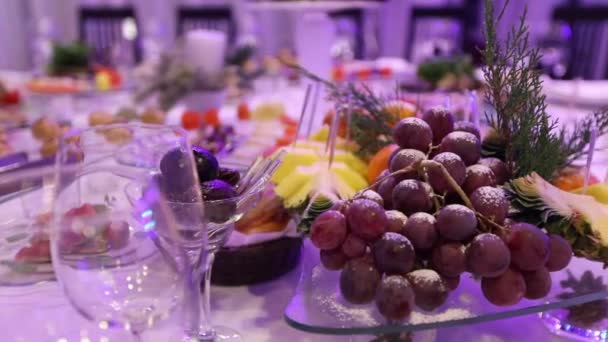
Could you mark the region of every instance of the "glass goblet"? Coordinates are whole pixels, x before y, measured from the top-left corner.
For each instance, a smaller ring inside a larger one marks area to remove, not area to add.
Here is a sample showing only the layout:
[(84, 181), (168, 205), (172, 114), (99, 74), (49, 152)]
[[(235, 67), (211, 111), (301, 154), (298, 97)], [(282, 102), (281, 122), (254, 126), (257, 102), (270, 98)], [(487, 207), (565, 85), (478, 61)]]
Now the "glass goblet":
[[(195, 213), (204, 213), (204, 222), (200, 222), (202, 228), (198, 231), (191, 225), (193, 230), (188, 233), (195, 236), (194, 240), (206, 238), (208, 244), (193, 244), (188, 246), (191, 264), (190, 269), (192, 273), (189, 281), (194, 285), (195, 291), (190, 293), (188, 303), (198, 308), (191, 307), (186, 310), (188, 315), (186, 333), (191, 339), (199, 341), (241, 341), (241, 336), (235, 331), (226, 327), (213, 325), (211, 321), (210, 288), (211, 270), (216, 252), (225, 244), (234, 227), (234, 223), (255, 206), (262, 196), (267, 179), (261, 179), (247, 191), (237, 197), (222, 200), (204, 201), (202, 210), (197, 203), (185, 202), (176, 200), (168, 202), (168, 207), (179, 221)], [(133, 183), (127, 187), (128, 195), (133, 202), (141, 201), (146, 189), (139, 184)], [(162, 220), (156, 217), (152, 217), (157, 222)]]
[[(206, 237), (193, 241), (197, 236), (182, 233), (194, 226), (199, 230), (205, 227), (202, 214), (202, 202), (198, 201), (200, 210), (195, 214), (177, 219), (168, 205), (168, 196), (165, 191), (166, 187), (152, 180), (161, 175), (173, 189), (185, 189), (190, 186), (196, 192), (192, 198), (200, 198), (197, 176), (185, 131), (176, 128), (154, 125), (110, 125), (81, 131), (65, 136), (61, 141), (56, 163), (54, 210), (54, 228), (51, 235), (51, 251), (56, 276), (73, 307), (86, 318), (97, 323), (101, 327), (121, 327), (131, 332), (138, 341), (144, 330), (169, 317), (180, 307), (188, 294), (189, 256), (185, 246), (189, 243), (206, 245)], [(144, 194), (138, 202), (129, 201), (126, 189), (133, 181), (146, 186)]]

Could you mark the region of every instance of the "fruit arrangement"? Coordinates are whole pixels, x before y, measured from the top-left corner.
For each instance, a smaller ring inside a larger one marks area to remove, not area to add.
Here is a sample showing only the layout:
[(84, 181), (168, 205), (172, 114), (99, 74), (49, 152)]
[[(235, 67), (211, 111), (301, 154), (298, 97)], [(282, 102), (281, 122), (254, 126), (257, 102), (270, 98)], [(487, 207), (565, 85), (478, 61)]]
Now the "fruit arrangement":
[(177, 176), (183, 171), (184, 163), (184, 152), (179, 149), (172, 150), (164, 155), (160, 163), (160, 172), (155, 179), (159, 188), (170, 201), (183, 202), (194, 202), (198, 200), (195, 196), (202, 195), (202, 199), (206, 202), (206, 215), (212, 223), (223, 223), (231, 219), (236, 211), (238, 194), (235, 187), (240, 181), (240, 171), (220, 166), (216, 158), (210, 151), (198, 146), (194, 146), (191, 151), (193, 155), (196, 169), (200, 183), (195, 185), (184, 181), (183, 177)]
[[(103, 205), (95, 205), (86, 203), (81, 206), (70, 210), (63, 214), (59, 224), (61, 228), (58, 245), (60, 253), (69, 254), (90, 254), (103, 253), (110, 250), (120, 250), (128, 245), (130, 235), (129, 224), (124, 221), (111, 219), (107, 207)], [(49, 239), (47, 231), (51, 218), (50, 214), (41, 214), (36, 218), (34, 227), (39, 231), (32, 235), (27, 246), (20, 249), (15, 256), (15, 263), (30, 263), (38, 264), (51, 262)]]
[(540, 227), (508, 218), (511, 198), (501, 186), (511, 179), (503, 162), (495, 158), (480, 159), (481, 147), (479, 133), (475, 127), (455, 123), (452, 113), (443, 108), (431, 108), (419, 118), (404, 118), (394, 127), (393, 138), (398, 146), (389, 158), (389, 166), (369, 188), (359, 192), (350, 200), (336, 202), (331, 209), (320, 214), (311, 225), (310, 240), (320, 251), (321, 262), (328, 270), (340, 270), (339, 288), (343, 298), (356, 305), (374, 301), (380, 313), (390, 321), (405, 320), (414, 308), (430, 311), (442, 305), (467, 271), (479, 280), (483, 294), (490, 303), (500, 306), (514, 305), (523, 298), (538, 299), (547, 295), (551, 287), (550, 273), (567, 267), (572, 255), (571, 244), (559, 235), (549, 234)]

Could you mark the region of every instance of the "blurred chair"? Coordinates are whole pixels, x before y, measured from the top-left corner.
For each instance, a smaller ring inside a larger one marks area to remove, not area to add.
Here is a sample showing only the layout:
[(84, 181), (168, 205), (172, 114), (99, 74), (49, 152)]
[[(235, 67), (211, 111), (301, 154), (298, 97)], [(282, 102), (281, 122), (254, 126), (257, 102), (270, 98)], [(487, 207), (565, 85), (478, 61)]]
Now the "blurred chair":
[(339, 39), (346, 39), (352, 50), (353, 56), (356, 59), (361, 59), (365, 58), (365, 50), (364, 11), (359, 8), (354, 8), (348, 9), (330, 12), (329, 15), (336, 27), (336, 37)]
[(563, 31), (567, 41), (566, 45), (568, 57), (566, 63), (565, 79), (579, 78), (590, 79), (595, 79), (608, 78), (608, 6), (604, 5), (591, 5), (587, 6), (583, 5), (578, 1), (572, 1), (567, 5), (558, 7), (553, 10), (553, 20), (563, 25)]
[(232, 10), (228, 7), (180, 7), (177, 11), (177, 24), (176, 31), (179, 36), (191, 30), (199, 29), (214, 30), (224, 32), (227, 36), (228, 44), (231, 45), (235, 43), (236, 29), (236, 24), (233, 18)]
[(137, 18), (133, 7), (82, 7), (79, 12), (79, 38), (84, 42), (93, 50), (93, 61), (104, 64), (131, 64), (141, 61), (141, 49)]
[(463, 0), (463, 5), (452, 5), (428, 7), (429, 6), (414, 6), (412, 9), (406, 44), (406, 50), (405, 57), (411, 60), (414, 56), (414, 53), (418, 47), (414, 44), (421, 42), (427, 42), (435, 40), (437, 43), (435, 47), (431, 47), (431, 50), (442, 50), (440, 51), (429, 51), (438, 54), (453, 52), (476, 54), (475, 33), (479, 23), (479, 15), (480, 11), (479, 0)]

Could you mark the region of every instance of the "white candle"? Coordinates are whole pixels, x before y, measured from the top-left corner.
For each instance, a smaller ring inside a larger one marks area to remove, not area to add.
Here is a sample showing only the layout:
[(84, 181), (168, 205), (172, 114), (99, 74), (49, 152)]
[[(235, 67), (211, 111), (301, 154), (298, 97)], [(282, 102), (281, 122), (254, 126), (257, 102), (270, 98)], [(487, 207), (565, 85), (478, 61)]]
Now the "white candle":
[(184, 54), (185, 61), (204, 75), (216, 75), (222, 72), (224, 66), (224, 62), (226, 45), (226, 37), (225, 33), (219, 31), (201, 30), (194, 30), (186, 33), (185, 39)]

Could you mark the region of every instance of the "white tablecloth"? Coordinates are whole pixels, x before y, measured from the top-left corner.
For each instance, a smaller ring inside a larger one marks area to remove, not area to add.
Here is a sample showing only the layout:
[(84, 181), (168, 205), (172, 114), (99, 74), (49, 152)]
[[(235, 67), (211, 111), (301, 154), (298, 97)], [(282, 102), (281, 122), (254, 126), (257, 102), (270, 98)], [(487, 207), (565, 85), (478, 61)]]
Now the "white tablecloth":
[[(127, 341), (132, 338), (125, 332), (101, 330), (92, 323), (85, 320), (71, 307), (55, 282), (51, 282), (33, 286), (14, 288), (4, 287), (0, 289), (0, 341), (5, 342), (45, 341), (68, 342), (76, 341), (89, 342)], [(290, 299), (299, 277), (298, 269), (274, 281), (256, 286), (227, 288), (212, 287), (212, 304), (215, 322), (234, 328), (241, 333), (245, 341), (340, 341), (369, 340), (369, 337), (358, 338), (315, 335), (296, 330), (288, 326), (283, 319), (283, 311)], [(435, 341), (565, 341), (565, 339), (549, 334), (536, 315), (532, 315), (476, 325), (442, 329), (434, 333)], [(144, 341), (176, 341), (178, 325), (176, 321), (168, 321), (164, 325), (144, 334)], [(281, 93), (268, 94), (266, 98), (279, 99), (288, 102), (287, 112), (294, 117), (298, 117), (303, 94), (294, 89)], [(568, 107), (551, 106), (549, 110), (564, 123), (580, 116), (581, 111), (574, 111)], [(229, 106), (222, 110), (222, 116), (228, 120), (236, 115), (235, 106)], [(178, 108), (170, 113), (169, 122), (178, 124), (182, 109)], [(80, 126), (85, 122), (87, 113), (79, 113), (76, 119), (76, 125)], [(602, 162), (594, 171), (602, 178), (607, 169)], [(598, 153), (598, 158), (605, 158), (606, 153)]]

